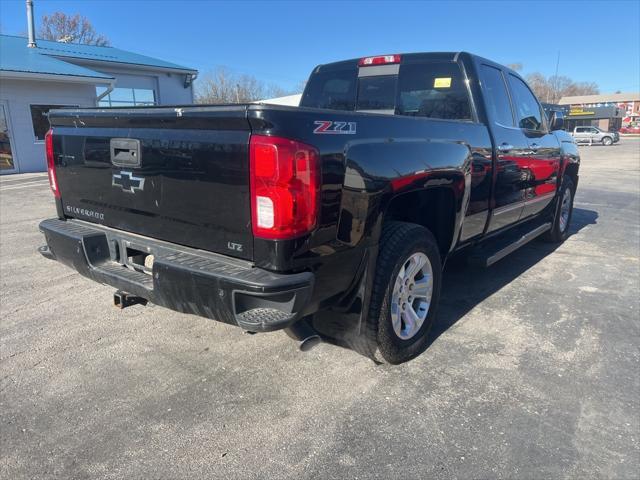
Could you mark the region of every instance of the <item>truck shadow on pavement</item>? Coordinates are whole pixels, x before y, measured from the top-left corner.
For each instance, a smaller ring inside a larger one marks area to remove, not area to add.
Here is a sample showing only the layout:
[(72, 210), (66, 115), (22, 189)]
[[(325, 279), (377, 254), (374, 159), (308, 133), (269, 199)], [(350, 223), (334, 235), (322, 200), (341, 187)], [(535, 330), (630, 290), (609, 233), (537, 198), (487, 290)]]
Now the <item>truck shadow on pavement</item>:
[[(425, 350), (473, 308), (510, 283), (516, 278), (555, 251), (561, 245), (549, 243), (536, 239), (490, 267), (483, 269), (469, 267), (462, 255), (451, 258), (445, 267), (438, 313), (427, 342)], [(334, 312), (325, 312), (314, 316), (314, 326), (325, 342), (352, 350), (366, 357), (368, 349), (362, 342), (358, 333), (357, 323)], [(574, 207), (570, 231), (570, 236), (575, 234), (587, 226), (597, 223), (598, 213), (595, 211)]]
[[(561, 244), (547, 243), (540, 239), (536, 239), (490, 267), (482, 269), (476, 269), (468, 267), (463, 258), (453, 258), (445, 267), (438, 315), (430, 334), (429, 346), (473, 308), (504, 287), (557, 249)], [(587, 226), (597, 223), (598, 213), (594, 211), (575, 207), (573, 211), (569, 238)], [(460, 289), (460, 285), (464, 285), (464, 289)]]

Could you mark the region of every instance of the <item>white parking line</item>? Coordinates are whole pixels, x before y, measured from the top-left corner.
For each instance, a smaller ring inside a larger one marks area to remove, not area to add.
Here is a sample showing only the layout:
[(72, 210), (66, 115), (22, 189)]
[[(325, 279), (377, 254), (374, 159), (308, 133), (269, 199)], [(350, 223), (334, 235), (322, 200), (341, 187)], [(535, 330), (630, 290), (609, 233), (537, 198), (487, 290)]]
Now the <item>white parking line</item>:
[(14, 190), (27, 188), (32, 187), (47, 186), (48, 184), (48, 180), (44, 180), (46, 181), (32, 182), (26, 182), (22, 184), (17, 185), (5, 186), (0, 186), (0, 192), (8, 190)]
[(44, 176), (46, 177), (40, 177), (29, 179), (21, 179), (20, 181), (8, 182), (0, 182), (0, 187), (5, 186), (15, 186), (24, 184), (29, 183), (48, 181), (48, 177)]
[(30, 181), (41, 180), (47, 178), (47, 174), (36, 174), (38, 175), (21, 176), (23, 175), (9, 176), (0, 176), (0, 185), (4, 185), (15, 184)]

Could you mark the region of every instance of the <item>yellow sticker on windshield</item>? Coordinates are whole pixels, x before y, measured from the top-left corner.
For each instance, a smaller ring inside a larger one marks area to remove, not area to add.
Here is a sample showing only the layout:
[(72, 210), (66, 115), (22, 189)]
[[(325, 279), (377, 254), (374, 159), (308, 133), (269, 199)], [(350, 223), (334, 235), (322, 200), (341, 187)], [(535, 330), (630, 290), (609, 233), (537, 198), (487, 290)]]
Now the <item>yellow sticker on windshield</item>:
[(451, 86), (451, 77), (443, 77), (441, 78), (435, 78), (434, 81), (434, 88), (450, 88)]

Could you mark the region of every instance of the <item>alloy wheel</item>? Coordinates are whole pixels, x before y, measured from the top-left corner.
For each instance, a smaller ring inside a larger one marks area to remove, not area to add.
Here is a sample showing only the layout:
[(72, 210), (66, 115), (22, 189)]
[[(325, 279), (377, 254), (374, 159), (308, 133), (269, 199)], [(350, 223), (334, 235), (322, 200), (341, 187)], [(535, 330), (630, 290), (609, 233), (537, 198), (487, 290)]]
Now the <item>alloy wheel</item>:
[(433, 271), (428, 256), (421, 252), (416, 252), (407, 259), (402, 266), (394, 282), (391, 305), (391, 318), (394, 331), (401, 340), (408, 340), (415, 336), (422, 326), (428, 314), (433, 291)]

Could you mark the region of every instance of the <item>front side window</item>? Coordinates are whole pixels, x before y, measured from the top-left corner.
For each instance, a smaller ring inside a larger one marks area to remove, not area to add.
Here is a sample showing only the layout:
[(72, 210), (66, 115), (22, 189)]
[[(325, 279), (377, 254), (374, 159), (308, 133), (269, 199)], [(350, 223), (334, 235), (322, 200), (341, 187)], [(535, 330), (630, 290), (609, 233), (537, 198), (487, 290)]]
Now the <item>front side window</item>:
[(540, 107), (537, 101), (525, 83), (520, 79), (509, 73), (509, 80), (514, 99), (514, 103), (519, 128), (530, 130), (542, 130), (543, 126), (542, 115)]
[(471, 109), (466, 85), (461, 70), (455, 62), (424, 62), (426, 63), (406, 64), (401, 65), (399, 76), (399, 95), (397, 113), (401, 115), (419, 116), (431, 118), (457, 120), (471, 120)]
[[(99, 101), (99, 106), (104, 107), (110, 107), (143, 106), (151, 106), (156, 104), (155, 95), (154, 90), (150, 89), (126, 88), (115, 88), (107, 95)], [(97, 97), (106, 91), (106, 87), (96, 87), (96, 91)]]
[(38, 141), (44, 140), (45, 135), (50, 127), (48, 116), (49, 110), (63, 108), (77, 108), (77, 105), (30, 105), (30, 110), (35, 138)]

